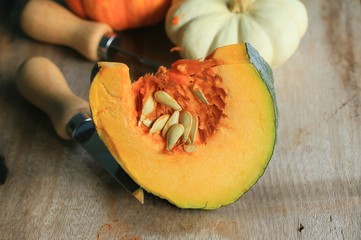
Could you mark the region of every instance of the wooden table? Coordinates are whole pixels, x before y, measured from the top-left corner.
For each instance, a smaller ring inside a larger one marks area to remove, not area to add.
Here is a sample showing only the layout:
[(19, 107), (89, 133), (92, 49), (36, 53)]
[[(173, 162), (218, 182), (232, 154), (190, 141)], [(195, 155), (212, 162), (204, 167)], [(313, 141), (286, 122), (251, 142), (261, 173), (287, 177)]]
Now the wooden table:
[[(342, 1), (330, 0), (303, 0), (309, 12), (309, 28), (297, 51), (287, 63), (275, 70), (276, 88), (280, 116), (278, 140), (274, 156), (261, 180), (235, 204), (213, 211), (181, 210), (147, 193), (144, 205), (139, 204), (84, 151), (77, 144), (59, 139), (53, 130), (48, 116), (25, 101), (18, 92), (14, 82), (17, 69), (23, 60), (33, 56), (45, 56), (57, 64), (64, 74), (72, 90), (81, 97), (87, 99), (90, 71), (94, 63), (88, 61), (71, 49), (37, 42), (24, 35), (16, 24), (16, 15), (3, 6), (0, 10), (1, 21), (0, 29), (0, 154), (4, 156), (9, 172), (5, 183), (0, 186), (0, 239), (318, 239), (361, 239), (361, 35), (361, 2), (357, 0)], [(123, 37), (130, 42), (131, 49), (166, 66), (179, 57), (168, 52), (172, 45), (167, 38), (161, 24), (155, 27), (125, 32)]]

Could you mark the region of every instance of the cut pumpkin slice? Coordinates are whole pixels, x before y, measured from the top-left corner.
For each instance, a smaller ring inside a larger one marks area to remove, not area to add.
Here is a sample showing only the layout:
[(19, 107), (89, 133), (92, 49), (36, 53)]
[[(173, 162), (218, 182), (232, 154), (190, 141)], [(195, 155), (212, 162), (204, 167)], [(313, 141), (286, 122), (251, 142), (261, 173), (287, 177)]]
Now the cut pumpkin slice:
[(277, 117), (276, 101), (273, 86), (272, 70), (252, 46), (246, 43), (226, 46), (217, 49), (202, 61), (181, 59), (173, 63), (170, 69), (161, 66), (156, 74), (145, 75), (132, 84), (127, 66), (121, 63), (99, 62), (91, 85), (89, 97), (93, 120), (101, 138), (124, 170), (145, 190), (168, 201), (181, 208), (215, 209), (233, 203), (243, 195), (262, 175), (272, 155), (276, 139)]

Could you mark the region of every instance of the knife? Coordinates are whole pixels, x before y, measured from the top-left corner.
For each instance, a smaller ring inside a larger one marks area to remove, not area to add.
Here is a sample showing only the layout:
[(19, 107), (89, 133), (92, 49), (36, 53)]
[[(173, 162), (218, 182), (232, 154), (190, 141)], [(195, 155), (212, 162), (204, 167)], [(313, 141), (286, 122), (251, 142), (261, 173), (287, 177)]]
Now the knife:
[(43, 57), (34, 57), (25, 61), (19, 68), (16, 79), (17, 88), (25, 99), (48, 114), (52, 121), (55, 131), (62, 139), (69, 140), (73, 140), (81, 145), (102, 167), (129, 191), (137, 199), (143, 204), (144, 202), (144, 195), (143, 190), (120, 166), (110, 153), (98, 135), (91, 116), (88, 102), (74, 94), (70, 89), (62, 73), (53, 62)]
[(121, 47), (121, 40), (119, 36), (113, 32), (112, 28), (107, 24), (99, 22), (85, 20), (78, 17), (66, 8), (55, 2), (47, 0), (31, 0), (23, 8), (20, 18), (20, 25), (23, 31), (29, 36), (35, 39), (43, 42), (67, 46), (74, 49), (90, 60), (94, 61), (103, 60), (124, 62), (128, 58), (134, 59), (144, 66), (148, 66), (152, 71), (156, 71), (160, 65), (138, 55)]

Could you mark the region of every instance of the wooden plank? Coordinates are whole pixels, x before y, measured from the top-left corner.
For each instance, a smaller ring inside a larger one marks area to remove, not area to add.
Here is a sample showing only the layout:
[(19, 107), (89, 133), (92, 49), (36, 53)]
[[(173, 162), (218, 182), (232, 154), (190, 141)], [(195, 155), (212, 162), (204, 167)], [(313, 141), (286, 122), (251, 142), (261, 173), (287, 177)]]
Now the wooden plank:
[[(273, 159), (261, 180), (235, 204), (213, 211), (181, 210), (156, 197), (146, 194), (145, 205), (140, 205), (109, 176), (76, 144), (60, 140), (56, 135), (47, 116), (26, 102), (18, 93), (14, 84), (15, 72), (22, 61), (29, 57), (39, 55), (45, 56), (55, 62), (63, 72), (74, 92), (87, 100), (90, 68), (94, 65), (70, 49), (36, 42), (26, 37), (2, 17), (0, 27), (0, 127), (1, 131), (0, 154), (4, 155), (9, 171), (5, 184), (0, 186), (0, 239), (361, 239), (361, 163), (360, 159), (361, 107), (361, 26), (361, 1), (318, 1), (304, 0), (309, 14), (309, 29), (296, 53), (286, 64), (275, 70), (276, 88), (280, 112), (278, 141)], [(160, 25), (154, 28), (125, 32), (124, 36), (130, 48), (165, 65), (169, 64), (177, 57), (167, 52), (171, 46)], [(1, 17), (5, 10), (0, 8)]]

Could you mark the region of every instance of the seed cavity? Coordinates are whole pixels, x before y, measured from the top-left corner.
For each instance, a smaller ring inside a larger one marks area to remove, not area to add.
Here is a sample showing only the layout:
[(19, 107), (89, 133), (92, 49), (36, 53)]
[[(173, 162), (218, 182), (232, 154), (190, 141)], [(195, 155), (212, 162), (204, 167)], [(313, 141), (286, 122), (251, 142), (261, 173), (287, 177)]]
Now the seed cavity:
[(150, 95), (145, 102), (141, 113), (140, 119), (138, 123), (138, 126), (140, 126), (143, 121), (147, 118), (147, 116), (155, 110), (156, 104), (152, 95)]
[(169, 151), (173, 148), (182, 135), (183, 135), (184, 129), (183, 125), (179, 124), (175, 124), (171, 126), (167, 133), (167, 139), (166, 150)]
[(195, 96), (202, 102), (208, 105), (209, 105), (209, 103), (203, 92), (199, 86), (195, 85), (192, 87), (192, 91)]
[(187, 141), (187, 144), (194, 144), (198, 129), (198, 123), (199, 125), (198, 118), (195, 114), (192, 114), (192, 123), (191, 128), (189, 133), (189, 137)]
[(169, 114), (165, 114), (165, 115), (160, 116), (154, 123), (150, 129), (149, 132), (151, 134), (156, 133), (160, 133), (160, 132), (163, 128), (168, 120), (170, 116)]
[[(158, 133), (166, 140), (166, 150), (169, 151), (175, 147), (179, 141), (183, 142), (182, 147), (185, 152), (190, 153), (195, 152), (198, 146), (194, 144), (198, 133), (199, 122), (197, 115), (188, 111), (184, 111), (177, 101), (165, 91), (156, 91), (154, 95), (150, 95), (146, 100), (144, 104), (138, 124), (138, 125), (142, 124), (149, 128), (149, 134), (153, 134)], [(166, 106), (174, 110), (172, 113), (162, 115), (156, 119), (150, 119), (148, 116), (156, 110), (157, 102)], [(194, 86), (192, 90), (195, 96), (202, 102), (208, 104), (208, 102), (202, 91), (198, 86)]]
[(175, 99), (166, 92), (164, 91), (156, 91), (154, 95), (156, 101), (167, 106), (176, 111), (181, 111), (182, 109), (182, 108)]
[(184, 142), (186, 142), (188, 139), (189, 135), (192, 125), (192, 115), (191, 113), (187, 111), (183, 111), (180, 115), (180, 117), (179, 122), (184, 126), (183, 141)]
[(171, 126), (178, 123), (179, 121), (180, 112), (178, 111), (174, 111), (172, 115), (170, 116), (163, 129), (162, 130), (162, 136), (165, 137), (166, 137), (167, 132)]

